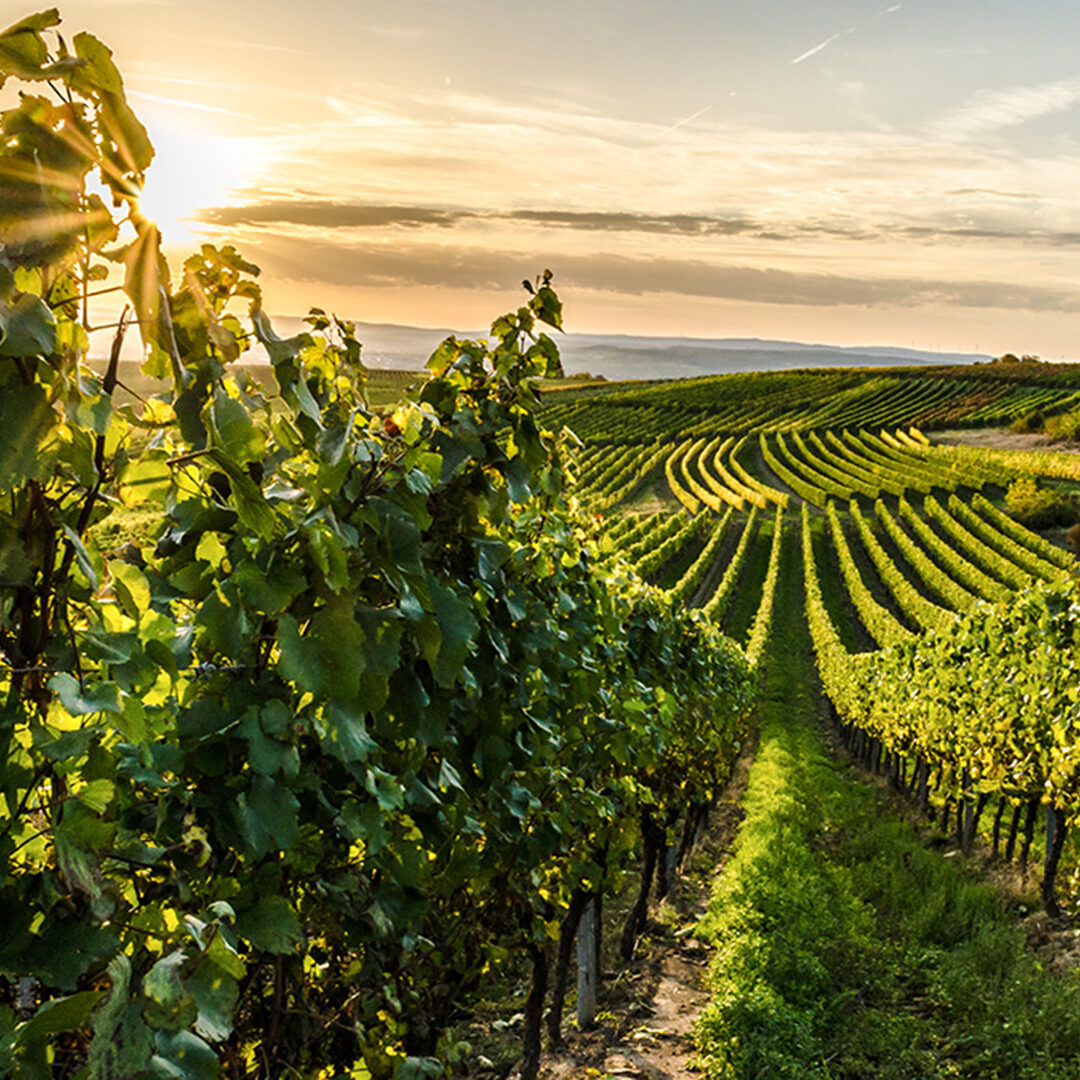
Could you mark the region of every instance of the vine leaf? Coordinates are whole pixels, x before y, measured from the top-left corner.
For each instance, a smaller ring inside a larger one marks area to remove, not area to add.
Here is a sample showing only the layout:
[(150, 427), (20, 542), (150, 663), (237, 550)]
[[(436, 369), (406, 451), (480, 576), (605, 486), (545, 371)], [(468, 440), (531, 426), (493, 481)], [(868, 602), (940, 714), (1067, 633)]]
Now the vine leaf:
[(259, 949), (276, 954), (291, 954), (303, 943), (304, 937), (297, 915), (283, 896), (269, 896), (260, 900), (252, 907), (237, 913), (236, 922), (237, 933)]

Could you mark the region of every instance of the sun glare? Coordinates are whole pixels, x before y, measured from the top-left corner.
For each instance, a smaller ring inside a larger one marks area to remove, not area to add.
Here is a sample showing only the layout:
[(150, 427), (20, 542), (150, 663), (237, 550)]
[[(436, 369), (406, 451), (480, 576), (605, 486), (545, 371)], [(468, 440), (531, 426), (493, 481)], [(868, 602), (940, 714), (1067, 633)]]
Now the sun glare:
[(164, 242), (170, 246), (197, 243), (205, 230), (198, 217), (200, 210), (229, 204), (237, 191), (251, 185), (267, 162), (269, 155), (266, 145), (256, 138), (232, 137), (196, 130), (196, 125), (189, 122), (179, 125), (164, 108), (160, 115), (147, 118), (156, 149), (156, 157), (149, 170), (140, 206), (145, 215), (159, 226)]

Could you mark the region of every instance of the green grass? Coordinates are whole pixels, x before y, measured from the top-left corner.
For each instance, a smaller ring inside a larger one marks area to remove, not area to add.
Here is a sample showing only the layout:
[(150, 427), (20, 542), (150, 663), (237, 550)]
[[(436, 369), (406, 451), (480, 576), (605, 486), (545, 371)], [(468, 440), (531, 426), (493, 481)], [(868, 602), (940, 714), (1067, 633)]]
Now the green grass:
[(952, 862), (921, 846), (912, 828), (889, 814), (878, 792), (854, 780), (848, 768), (827, 754), (817, 721), (820, 706), (802, 607), (801, 569), (792, 532), (779, 581), (777, 621), (764, 688), (760, 744), (745, 799), (746, 820), (699, 931), (718, 948), (710, 977), (714, 995), (699, 1024), (700, 1063), (707, 1078), (732, 1078), (861, 1078), (1073, 1078), (1080, 1075), (1080, 983), (1048, 974), (1027, 948), (1020, 931), (986, 887), (965, 878)]

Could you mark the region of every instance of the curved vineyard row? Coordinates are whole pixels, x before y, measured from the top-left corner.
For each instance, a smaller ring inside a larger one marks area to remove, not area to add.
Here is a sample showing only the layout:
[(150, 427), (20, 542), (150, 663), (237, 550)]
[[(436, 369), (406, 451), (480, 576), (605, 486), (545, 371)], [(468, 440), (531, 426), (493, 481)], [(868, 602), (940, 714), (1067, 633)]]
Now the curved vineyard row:
[(924, 501), (924, 511), (927, 517), (936, 522), (947, 536), (987, 574), (991, 574), (1007, 585), (1019, 589), (1031, 585), (1032, 577), (1013, 562), (989, 546), (962, 525), (954, 516), (932, 497), (928, 496)]
[(829, 504), (826, 514), (831, 538), (848, 594), (864, 626), (874, 640), (883, 648), (909, 640), (913, 635), (884, 607), (877, 602), (862, 577), (856, 564), (834, 505)]
[(774, 454), (769, 443), (763, 433), (759, 437), (759, 446), (763, 460), (782, 482), (803, 499), (815, 505), (824, 508), (826, 501), (826, 492), (821, 488), (805, 481)]
[(849, 511), (865, 548), (882, 581), (897, 605), (914, 624), (925, 630), (942, 628), (954, 615), (953, 611), (927, 600), (920, 591), (912, 585), (906, 574), (901, 571), (885, 549), (864, 516), (857, 502), (853, 500), (849, 506)]
[(1036, 533), (1017, 522), (977, 493), (972, 500), (972, 506), (988, 523), (1037, 556), (1059, 568), (1068, 569), (1074, 565), (1074, 557)]
[(978, 601), (978, 596), (967, 589), (935, 563), (919, 544), (905, 530), (881, 500), (875, 503), (875, 513), (890, 539), (906, 560), (916, 571), (927, 586), (954, 611), (965, 611)]
[(756, 534), (758, 523), (759, 509), (755, 506), (751, 510), (740, 537), (739, 543), (716, 588), (702, 608), (703, 613), (709, 618), (719, 623), (723, 618), (740, 578), (748, 549)]
[(937, 533), (920, 513), (904, 498), (899, 501), (899, 514), (912, 530), (914, 536), (947, 571), (949, 575), (962, 584), (965, 588), (980, 598), (992, 601), (1005, 599), (1008, 595), (1008, 589), (983, 571)]
[(718, 551), (724, 541), (734, 513), (734, 508), (729, 508), (718, 524), (714, 526), (708, 540), (697, 557), (667, 594), (672, 603), (679, 605), (688, 603), (693, 594), (701, 583), (711, 567)]

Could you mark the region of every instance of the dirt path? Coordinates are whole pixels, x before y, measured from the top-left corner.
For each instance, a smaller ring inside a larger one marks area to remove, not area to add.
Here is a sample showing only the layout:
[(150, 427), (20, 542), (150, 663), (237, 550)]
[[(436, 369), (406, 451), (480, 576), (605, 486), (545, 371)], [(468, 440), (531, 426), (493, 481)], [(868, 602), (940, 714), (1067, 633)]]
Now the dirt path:
[(697, 1018), (711, 996), (704, 979), (712, 954), (705, 944), (691, 935), (708, 902), (713, 880), (726, 857), (743, 816), (740, 805), (756, 743), (751, 743), (744, 749), (728, 787), (713, 814), (709, 827), (691, 854), (669, 897), (652, 909), (647, 933), (641, 938), (632, 964), (615, 970), (601, 995), (598, 1023), (592, 1032), (579, 1033), (568, 1023), (566, 1052), (547, 1056), (540, 1072), (541, 1080), (596, 1080), (608, 1077), (618, 1080), (696, 1080), (700, 1074), (691, 1067), (694, 1048), (692, 1034)]

